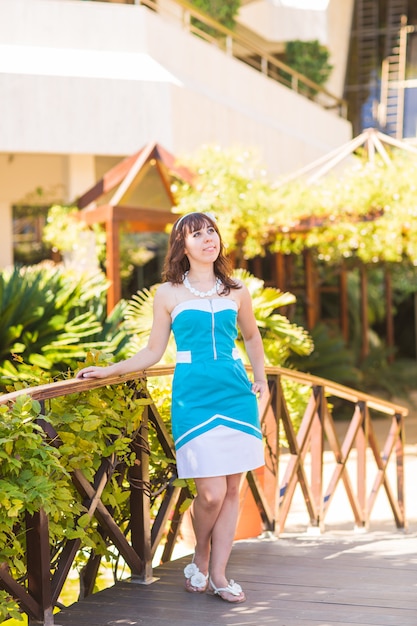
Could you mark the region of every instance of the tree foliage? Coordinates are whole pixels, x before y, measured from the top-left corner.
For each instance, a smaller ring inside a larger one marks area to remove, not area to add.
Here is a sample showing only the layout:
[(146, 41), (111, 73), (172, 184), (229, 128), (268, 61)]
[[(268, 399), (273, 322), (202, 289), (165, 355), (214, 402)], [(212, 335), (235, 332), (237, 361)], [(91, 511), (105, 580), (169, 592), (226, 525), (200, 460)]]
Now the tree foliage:
[(183, 160), (188, 168), (197, 174), (194, 186), (187, 184), (174, 188), (177, 204), (176, 211), (183, 213), (195, 211), (212, 211), (219, 220), (223, 238), (229, 251), (241, 251), (247, 259), (264, 253), (269, 240), (269, 233), (272, 223), (268, 223), (273, 213), (271, 185), (267, 178), (266, 173), (254, 152), (237, 148), (224, 150), (219, 146), (208, 145), (201, 148), (194, 156)]
[(288, 254), (299, 254), (306, 248), (311, 249), (316, 258), (330, 264), (338, 264), (344, 261), (358, 261), (366, 263), (399, 263), (406, 261), (417, 266), (417, 159), (415, 155), (392, 150), (390, 166), (377, 157), (372, 163), (362, 153), (352, 156), (350, 165), (339, 174), (326, 176), (313, 183), (300, 179), (287, 182), (283, 179), (271, 182), (252, 152), (235, 150), (223, 150), (219, 147), (205, 146), (193, 158), (186, 161), (188, 167), (196, 171), (198, 176), (193, 189), (188, 184), (177, 190), (178, 205), (176, 210), (182, 214), (193, 210), (212, 211), (220, 220), (225, 240), (230, 250), (240, 250), (246, 259), (265, 254), (266, 250)]

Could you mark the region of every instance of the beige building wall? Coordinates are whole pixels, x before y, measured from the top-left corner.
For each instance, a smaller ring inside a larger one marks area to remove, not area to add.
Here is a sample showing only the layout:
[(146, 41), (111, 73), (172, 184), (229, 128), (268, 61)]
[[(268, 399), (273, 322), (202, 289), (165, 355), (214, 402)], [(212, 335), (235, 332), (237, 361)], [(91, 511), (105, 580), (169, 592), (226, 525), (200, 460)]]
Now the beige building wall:
[(295, 93), (184, 30), (172, 15), (160, 15), (141, 6), (70, 0), (0, 0), (0, 97), (2, 104), (0, 129), (0, 267), (11, 263), (11, 206), (41, 189), (51, 201), (71, 201), (93, 184), (98, 177), (97, 158), (119, 159), (138, 150), (150, 141), (156, 141), (177, 155), (188, 154), (206, 143), (215, 143), (223, 147), (238, 146), (256, 151), (272, 179), (316, 159), (351, 138), (351, 128), (348, 122)]
[[(277, 52), (282, 52), (285, 42), (293, 40), (318, 40), (330, 50), (330, 62), (334, 68), (326, 87), (332, 93), (339, 97), (343, 97), (346, 69), (347, 65), (354, 0), (329, 0), (326, 7), (320, 10), (294, 8), (269, 0), (255, 0), (241, 7), (238, 19), (239, 23), (253, 30), (264, 39), (269, 49), (273, 51), (275, 41)], [(321, 5), (325, 6), (325, 1)]]

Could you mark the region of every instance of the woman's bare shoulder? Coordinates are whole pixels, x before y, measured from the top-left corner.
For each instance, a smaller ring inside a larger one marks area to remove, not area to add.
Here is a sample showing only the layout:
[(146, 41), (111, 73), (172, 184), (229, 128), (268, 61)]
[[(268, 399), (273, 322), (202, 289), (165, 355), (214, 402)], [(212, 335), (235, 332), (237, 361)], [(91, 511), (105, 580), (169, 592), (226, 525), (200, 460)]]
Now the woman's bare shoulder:
[(160, 304), (164, 306), (168, 312), (171, 312), (178, 302), (178, 294), (181, 286), (174, 284), (170, 282), (166, 282), (159, 285), (156, 290), (155, 295), (155, 301)]
[(239, 300), (243, 297), (247, 297), (249, 293), (249, 291), (245, 283), (240, 279), (235, 278), (234, 281), (236, 285), (235, 289), (230, 290), (236, 295)]

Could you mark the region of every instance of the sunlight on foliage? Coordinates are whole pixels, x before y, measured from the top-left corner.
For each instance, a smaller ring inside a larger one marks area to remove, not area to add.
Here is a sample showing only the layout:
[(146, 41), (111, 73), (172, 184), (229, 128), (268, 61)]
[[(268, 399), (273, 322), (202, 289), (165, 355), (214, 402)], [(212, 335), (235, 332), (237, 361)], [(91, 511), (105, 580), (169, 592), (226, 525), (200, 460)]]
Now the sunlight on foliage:
[(218, 216), (223, 237), (230, 250), (240, 249), (246, 259), (263, 254), (267, 251), (299, 254), (305, 248), (311, 248), (319, 259), (336, 264), (354, 257), (366, 263), (397, 262), (408, 259), (417, 266), (417, 157), (392, 149), (390, 167), (377, 157), (372, 163), (360, 153), (351, 157), (349, 164), (342, 172), (330, 174), (311, 184), (301, 178), (285, 183), (285, 179), (272, 182), (268, 180), (255, 155), (248, 151), (224, 150), (219, 147), (206, 146), (184, 163), (198, 175), (194, 189), (187, 185), (176, 190), (177, 210), (180, 214), (192, 211), (211, 211)]

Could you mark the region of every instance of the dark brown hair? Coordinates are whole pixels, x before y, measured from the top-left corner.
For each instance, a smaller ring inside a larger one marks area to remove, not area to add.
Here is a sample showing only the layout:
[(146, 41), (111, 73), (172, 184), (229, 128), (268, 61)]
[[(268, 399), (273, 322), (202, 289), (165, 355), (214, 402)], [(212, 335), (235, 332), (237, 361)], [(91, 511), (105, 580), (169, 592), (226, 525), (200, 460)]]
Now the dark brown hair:
[(214, 263), (214, 272), (216, 277), (220, 279), (223, 285), (222, 295), (228, 295), (231, 289), (239, 289), (241, 286), (231, 276), (233, 269), (230, 261), (226, 256), (222, 238), (214, 218), (207, 214), (199, 212), (193, 212), (182, 216), (174, 223), (169, 240), (168, 251), (165, 258), (164, 267), (162, 275), (163, 280), (175, 284), (182, 284), (185, 272), (189, 271), (190, 267), (188, 258), (185, 254), (185, 237), (190, 233), (201, 229), (206, 226), (210, 226), (214, 228), (220, 239), (220, 251), (218, 256)]

